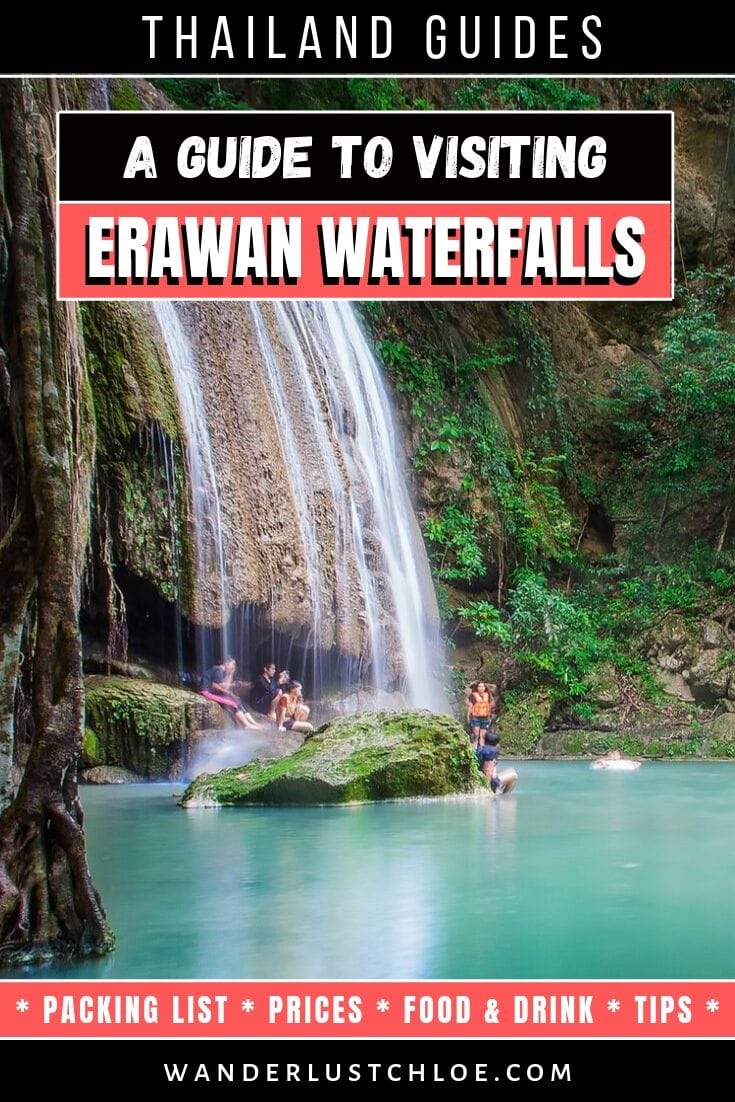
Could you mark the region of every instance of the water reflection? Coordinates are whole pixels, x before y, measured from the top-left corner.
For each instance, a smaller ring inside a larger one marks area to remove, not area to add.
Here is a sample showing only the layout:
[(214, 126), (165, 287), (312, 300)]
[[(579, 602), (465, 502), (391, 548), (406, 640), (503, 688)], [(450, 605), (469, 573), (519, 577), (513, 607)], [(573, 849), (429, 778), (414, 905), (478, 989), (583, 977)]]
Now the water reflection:
[(229, 809), (185, 813), (176, 807), (172, 787), (115, 789), (85, 792), (92, 867), (120, 943), (109, 960), (33, 974), (110, 978), (422, 978), (729, 977), (735, 971), (730, 940), (735, 908), (735, 853), (730, 841), (735, 823), (735, 770), (727, 764), (685, 765), (647, 764), (636, 776), (594, 774), (582, 763), (523, 763), (517, 791), (497, 800), (427, 802), (330, 809)]

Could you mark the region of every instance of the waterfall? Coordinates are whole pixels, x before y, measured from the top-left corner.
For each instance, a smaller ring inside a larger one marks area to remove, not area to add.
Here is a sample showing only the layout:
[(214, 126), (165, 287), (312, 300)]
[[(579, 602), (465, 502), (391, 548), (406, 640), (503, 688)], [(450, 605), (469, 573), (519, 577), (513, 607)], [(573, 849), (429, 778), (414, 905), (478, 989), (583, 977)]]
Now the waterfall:
[[(318, 693), (323, 684), (320, 657), (325, 652), (358, 653), (357, 666), (350, 662), (343, 688), (399, 689), (410, 706), (447, 711), (437, 604), (427, 556), (407, 488), (399, 434), (379, 368), (352, 305), (344, 303), (320, 302), (223, 306), (219, 320), (237, 332), (247, 311), (266, 382), (266, 397), (275, 430), (290, 497), (292, 517), (301, 551), (310, 626), (306, 650), (313, 657), (312, 681)], [(224, 364), (212, 364), (209, 350), (197, 354), (173, 303), (158, 300), (152, 307), (165, 343), (178, 396), (186, 442), (198, 602), (207, 604), (206, 622), (220, 621), (223, 632), (218, 654), (206, 646), (207, 634), (199, 631), (198, 659), (200, 670), (231, 649), (231, 587), (243, 592), (242, 566), (230, 587), (225, 538), (231, 560), (240, 515), (228, 498), (241, 498), (250, 517), (247, 482), (256, 477), (251, 455), (245, 480), (229, 482), (226, 498), (220, 490), (227, 466), (210, 435), (204, 389), (221, 402), (217, 377)], [(249, 643), (256, 600), (248, 594), (242, 641)], [(239, 379), (238, 400), (253, 403), (252, 377)], [(255, 657), (248, 645), (236, 657), (247, 666)], [(101, 82), (105, 110), (110, 108), (110, 81)], [(166, 457), (166, 482), (173, 477)]]
[(427, 558), (406, 485), (398, 432), (380, 371), (352, 306), (339, 303), (250, 304), (268, 383), (268, 390), (288, 469), (298, 517), (314, 623), (314, 636), (318, 641), (324, 616), (322, 601), (330, 591), (314, 534), (314, 522), (324, 507), (317, 497), (326, 493), (333, 532), (333, 558), (337, 584), (336, 599), (338, 617), (350, 616), (350, 572), (356, 573), (360, 607), (358, 615), (366, 628), (373, 688), (383, 691), (399, 687), (410, 705), (442, 710), (447, 706), (440, 673), (438, 614)]
[[(153, 308), (167, 351), (177, 392), (186, 441), (186, 460), (189, 479), (191, 520), (197, 582), (201, 600), (216, 600), (217, 614), (223, 626), (222, 653), (229, 653), (228, 631), (229, 609), (221, 502), (216, 465), (208, 426), (207, 411), (197, 363), (191, 346), (173, 304), (165, 301), (156, 301)], [(200, 671), (219, 658), (219, 654), (209, 653), (202, 636), (198, 658)]]
[[(268, 599), (258, 598), (235, 563), (243, 542), (260, 544), (258, 569), (271, 568), (272, 628), (302, 656), (297, 675), (305, 678), (318, 697), (330, 687), (345, 693), (365, 690), (353, 707), (384, 702), (386, 693), (398, 693), (410, 706), (445, 710), (438, 611), (426, 553), (409, 494), (399, 432), (379, 367), (352, 306), (338, 303), (250, 303), (246, 305), (182, 308), (166, 302), (152, 306), (170, 358), (185, 434), (199, 607), (207, 610), (203, 622), (223, 624), (222, 650), (233, 650), (228, 633), (238, 642), (236, 657), (246, 677), (256, 664), (256, 653), (291, 663), (282, 643), (267, 652)], [(240, 609), (233, 629), (228, 626), (234, 603)], [(215, 419), (207, 423), (215, 404), (224, 402)], [(216, 654), (200, 655), (200, 666), (212, 661)]]

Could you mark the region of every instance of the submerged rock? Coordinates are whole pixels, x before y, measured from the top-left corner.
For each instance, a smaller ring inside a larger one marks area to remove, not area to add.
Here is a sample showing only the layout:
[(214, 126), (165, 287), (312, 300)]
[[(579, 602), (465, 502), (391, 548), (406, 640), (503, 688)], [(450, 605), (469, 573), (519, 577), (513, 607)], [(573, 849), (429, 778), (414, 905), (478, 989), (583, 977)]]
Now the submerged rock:
[(210, 807), (224, 805), (311, 805), (377, 801), (408, 797), (439, 796), (487, 790), (476, 767), (475, 758), (463, 728), (451, 717), (422, 713), (372, 713), (334, 720), (309, 737), (298, 751), (275, 762), (256, 762), (213, 775), (200, 776), (191, 784), (182, 801), (184, 807)]

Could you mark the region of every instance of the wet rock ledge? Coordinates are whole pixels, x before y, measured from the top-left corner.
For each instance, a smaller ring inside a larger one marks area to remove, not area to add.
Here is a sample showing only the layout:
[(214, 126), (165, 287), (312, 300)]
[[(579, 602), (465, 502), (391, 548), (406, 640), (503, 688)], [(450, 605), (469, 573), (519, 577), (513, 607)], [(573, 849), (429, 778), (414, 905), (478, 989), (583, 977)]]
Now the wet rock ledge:
[(295, 753), (276, 761), (257, 761), (213, 775), (201, 775), (188, 787), (181, 804), (186, 808), (249, 805), (315, 805), (369, 802), (412, 797), (433, 797), (486, 791), (464, 729), (450, 717), (419, 712), (415, 713), (373, 713), (332, 720), (310, 736)]

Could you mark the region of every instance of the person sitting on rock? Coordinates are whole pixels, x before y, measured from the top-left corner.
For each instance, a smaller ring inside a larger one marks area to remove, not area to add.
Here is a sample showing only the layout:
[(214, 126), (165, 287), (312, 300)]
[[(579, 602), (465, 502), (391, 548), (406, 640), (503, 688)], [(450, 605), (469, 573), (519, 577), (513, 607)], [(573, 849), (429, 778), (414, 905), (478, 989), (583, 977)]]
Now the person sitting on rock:
[(282, 691), (276, 679), (276, 663), (270, 662), (263, 666), (260, 673), (255, 679), (250, 699), (253, 708), (261, 714), (272, 718), (275, 702)]
[(286, 670), (282, 670), (278, 675), (276, 682), (277, 693), (273, 696), (271, 703), (271, 707), (267, 717), (271, 720), (276, 721), (277, 703), (280, 698), (288, 691), (288, 687), (291, 682), (291, 678), (290, 671)]
[(237, 725), (241, 728), (259, 730), (260, 726), (244, 708), (241, 700), (231, 691), (236, 671), (236, 662), (234, 658), (228, 656), (222, 664), (214, 666), (208, 670), (204, 676), (201, 694), (206, 699), (218, 704), (227, 712), (232, 715)]
[(303, 733), (310, 733), (315, 729), (309, 721), (310, 709), (304, 702), (302, 688), (299, 682), (293, 681), (289, 683), (287, 691), (280, 696), (276, 703), (276, 717), (279, 732), (292, 731)]

